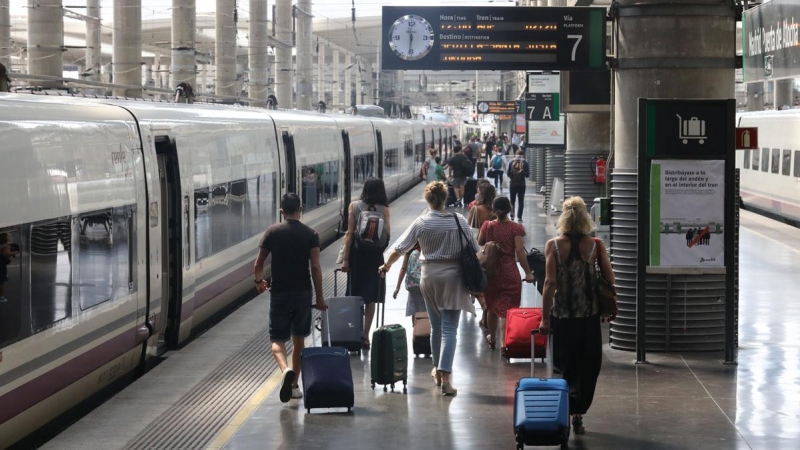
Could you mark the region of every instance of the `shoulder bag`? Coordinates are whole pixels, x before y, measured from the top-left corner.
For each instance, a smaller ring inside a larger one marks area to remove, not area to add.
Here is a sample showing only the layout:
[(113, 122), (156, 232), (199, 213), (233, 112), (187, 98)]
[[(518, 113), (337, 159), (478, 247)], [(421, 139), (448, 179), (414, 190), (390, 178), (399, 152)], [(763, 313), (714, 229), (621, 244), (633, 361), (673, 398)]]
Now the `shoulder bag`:
[(602, 275), (602, 273), (599, 267), (599, 262), (596, 258), (595, 265), (596, 278), (595, 287), (595, 296), (598, 303), (598, 312), (603, 317), (608, 317), (616, 315), (617, 310), (616, 295), (617, 297), (615, 286), (606, 280)]
[(469, 291), (475, 293), (484, 292), (488, 281), (479, 261), (476, 253), (473, 249), (467, 236), (464, 231), (456, 214), (452, 213), (455, 220), (459, 231), (459, 242), (462, 236), (466, 241), (466, 245), (462, 245), (459, 260), (462, 270), (463, 280)]
[(500, 248), (497, 242), (490, 241), (492, 223), (488, 223), (486, 229), (486, 243), (481, 248), (478, 253), (478, 259), (482, 268), (486, 274), (486, 276), (490, 278), (494, 276), (498, 258), (499, 258)]

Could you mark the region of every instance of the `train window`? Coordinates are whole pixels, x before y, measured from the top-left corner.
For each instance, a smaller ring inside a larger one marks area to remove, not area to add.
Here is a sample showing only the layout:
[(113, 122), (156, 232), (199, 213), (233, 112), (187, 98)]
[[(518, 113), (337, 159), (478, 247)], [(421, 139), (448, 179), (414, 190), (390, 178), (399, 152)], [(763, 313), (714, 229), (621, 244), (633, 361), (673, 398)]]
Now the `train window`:
[(310, 211), (314, 209), (338, 198), (339, 161), (331, 161), (327, 162), (302, 167), (302, 194), (303, 206), (305, 211)]
[(795, 150), (797, 151), (794, 151), (794, 177), (796, 177), (800, 178), (800, 151)]
[(103, 210), (81, 215), (75, 223), (79, 240), (73, 256), (75, 263), (73, 276), (81, 310), (85, 310), (110, 300), (121, 298), (127, 295), (132, 287), (129, 269), (131, 255), (129, 221), (130, 208), (117, 208), (113, 210)]
[(783, 150), (782, 167), (781, 173), (785, 176), (789, 176), (791, 169), (791, 150)]
[(211, 236), (210, 205), (209, 188), (202, 188), (194, 190), (195, 216), (195, 247), (196, 261), (200, 261), (211, 254)]
[(211, 228), (211, 254), (215, 254), (230, 247), (231, 243), (230, 236), (233, 232), (230, 228), (236, 226), (234, 218), (230, 212), (231, 207), (230, 183), (221, 183), (211, 186), (210, 195), (210, 203), (209, 208)]
[(367, 179), (375, 176), (374, 170), (375, 170), (374, 164), (375, 158), (374, 153), (368, 153), (370, 154), (359, 155), (354, 158), (353, 182), (355, 191), (358, 192), (363, 186), (366, 180)]
[(746, 150), (744, 151), (743, 168), (746, 169), (750, 169), (750, 158), (751, 152), (750, 150)]
[(22, 324), (26, 322), (27, 316), (23, 316), (22, 297), (22, 280), (20, 231), (16, 228), (0, 229), (0, 349), (27, 336), (23, 334)]
[(761, 154), (761, 171), (764, 172), (768, 172), (769, 170), (770, 158), (770, 150), (767, 148), (763, 148)]
[(71, 256), (72, 240), (72, 229), (70, 216), (38, 223), (31, 226), (30, 237), (30, 266), (31, 276), (30, 289), (32, 330), (36, 333), (51, 327), (56, 323), (72, 316), (72, 276), (73, 268)]
[(770, 171), (774, 174), (779, 174), (780, 172), (780, 162), (781, 158), (779, 149), (772, 149), (772, 153), (771, 166), (772, 170)]
[(246, 215), (250, 224), (250, 228), (248, 237), (261, 233), (269, 226), (275, 222), (274, 211), (275, 213), (275, 190), (274, 186), (275, 178), (275, 173), (270, 174), (264, 174), (247, 180), (247, 200), (245, 205)]
[(752, 169), (757, 171), (758, 169), (759, 171), (760, 163), (760, 154), (759, 150), (753, 150), (752, 153), (752, 159), (753, 157), (752, 164)]

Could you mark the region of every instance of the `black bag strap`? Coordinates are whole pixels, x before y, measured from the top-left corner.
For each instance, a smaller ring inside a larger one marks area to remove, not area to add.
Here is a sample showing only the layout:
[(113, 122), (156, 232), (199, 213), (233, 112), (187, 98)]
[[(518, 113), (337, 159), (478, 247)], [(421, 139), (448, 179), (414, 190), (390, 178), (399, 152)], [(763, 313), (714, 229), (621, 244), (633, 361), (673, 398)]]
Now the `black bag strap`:
[[(451, 213), (454, 218), (456, 222), (458, 229), (460, 233), (459, 241), (462, 241), (461, 240), (462, 235), (467, 242), (467, 244), (469, 244), (469, 240), (465, 234), (460, 223), (456, 214), (457, 213)], [(466, 246), (462, 245), (462, 249)]]

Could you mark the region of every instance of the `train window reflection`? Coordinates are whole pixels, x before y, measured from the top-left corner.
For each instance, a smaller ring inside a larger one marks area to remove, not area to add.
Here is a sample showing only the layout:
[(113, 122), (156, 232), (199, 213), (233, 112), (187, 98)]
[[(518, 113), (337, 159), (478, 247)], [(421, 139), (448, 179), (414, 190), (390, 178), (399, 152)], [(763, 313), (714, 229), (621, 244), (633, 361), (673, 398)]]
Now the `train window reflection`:
[(750, 161), (751, 151), (749, 150), (745, 150), (744, 153), (743, 168), (746, 169), (750, 169)]
[(794, 177), (796, 177), (800, 178), (800, 151), (795, 150), (797, 151), (794, 151)]
[(769, 170), (770, 158), (770, 151), (767, 147), (762, 149), (761, 158), (761, 171), (764, 172), (768, 172)]
[(210, 199), (208, 187), (194, 190), (195, 216), (195, 248), (196, 260), (199, 261), (211, 254), (211, 243), (210, 239), (211, 231), (210, 212), (209, 205)]
[(57, 322), (72, 316), (72, 269), (71, 252), (72, 240), (71, 217), (63, 217), (58, 219), (39, 223), (31, 226), (30, 258), (31, 274), (31, 312), (32, 328), (34, 333), (47, 329)]
[(338, 183), (339, 175), (339, 161), (330, 161), (302, 167), (302, 195), (303, 207), (306, 212), (311, 211), (322, 205), (326, 204), (337, 199), (339, 187)]
[(758, 169), (759, 171), (760, 163), (760, 154), (759, 150), (753, 150), (752, 155), (753, 153), (752, 169), (757, 171)]
[(786, 176), (790, 176), (791, 166), (791, 150), (783, 150), (782, 167), (782, 175)]
[(780, 171), (780, 150), (778, 149), (772, 149), (772, 158), (771, 162), (772, 172), (774, 174), (778, 174)]
[(231, 228), (236, 225), (232, 219), (232, 214), (230, 214), (230, 183), (220, 183), (212, 186), (210, 196), (210, 207), (209, 205), (211, 224), (211, 253), (215, 254), (231, 246), (229, 237), (232, 232)]
[(0, 229), (0, 349), (25, 337), (22, 332), (22, 325), (24, 321), (22, 303), (22, 280), (20, 234), (18, 229), (14, 228)]
[(354, 157), (353, 177), (354, 191), (358, 192), (362, 189), (365, 182), (368, 178), (375, 176), (374, 169), (375, 157), (373, 152), (368, 154), (359, 155)]

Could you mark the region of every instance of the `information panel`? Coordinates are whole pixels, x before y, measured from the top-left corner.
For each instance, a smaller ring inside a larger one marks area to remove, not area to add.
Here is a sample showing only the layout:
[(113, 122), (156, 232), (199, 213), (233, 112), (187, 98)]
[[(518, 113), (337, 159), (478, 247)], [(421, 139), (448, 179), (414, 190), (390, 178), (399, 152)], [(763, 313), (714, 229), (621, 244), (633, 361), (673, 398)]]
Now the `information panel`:
[(517, 113), (517, 102), (512, 100), (513, 101), (479, 101), (476, 106), (477, 110), (480, 114), (502, 114), (509, 115)]
[(382, 70), (495, 70), (562, 69), (605, 70), (606, 8), (574, 7), (420, 7), (406, 6), (402, 7), (384, 6), (382, 20)]

